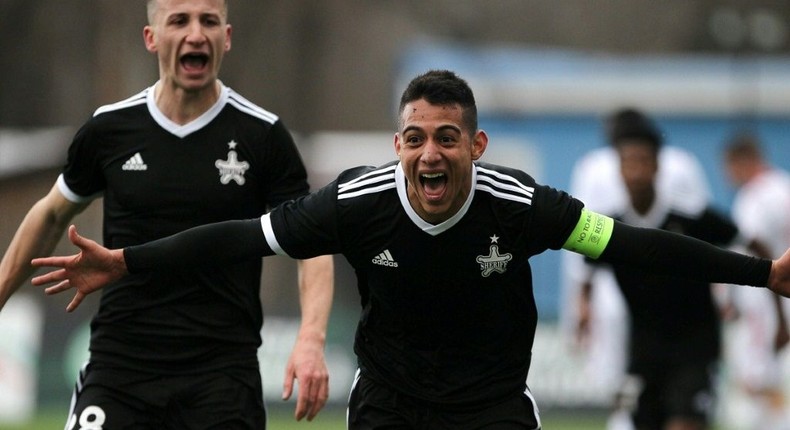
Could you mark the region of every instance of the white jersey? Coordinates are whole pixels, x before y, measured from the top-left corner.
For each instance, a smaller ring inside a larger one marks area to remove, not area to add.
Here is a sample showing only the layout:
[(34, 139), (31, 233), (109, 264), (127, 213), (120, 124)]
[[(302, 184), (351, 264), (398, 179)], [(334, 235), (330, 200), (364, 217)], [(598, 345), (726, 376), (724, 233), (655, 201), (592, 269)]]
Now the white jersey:
[(778, 258), (785, 252), (790, 245), (790, 190), (790, 174), (780, 170), (775, 169), (766, 171), (743, 186), (739, 191), (733, 203), (733, 217), (741, 230), (745, 235), (759, 240), (769, 247), (773, 258)]
[[(574, 168), (569, 189), (573, 196), (585, 202), (586, 207), (594, 211), (610, 215), (627, 206), (627, 194), (620, 173), (620, 164), (617, 152), (612, 146), (606, 146), (591, 151), (578, 161)], [(710, 200), (711, 193), (702, 166), (693, 154), (681, 148), (670, 146), (666, 146), (661, 149), (659, 156), (659, 170), (657, 178), (657, 186), (659, 194), (677, 197), (673, 201), (684, 202), (686, 212), (695, 213), (705, 208)]]
[[(755, 388), (766, 388), (781, 383), (780, 363), (774, 351), (774, 339), (777, 322), (774, 310), (773, 295), (768, 289), (732, 288), (734, 302), (740, 313), (739, 324), (735, 325), (730, 351), (733, 361), (733, 374), (740, 383)], [(767, 170), (740, 188), (733, 202), (733, 217), (743, 235), (760, 241), (769, 248), (773, 258), (779, 258), (790, 246), (790, 219), (787, 215), (790, 211), (790, 174), (780, 170)], [(785, 315), (790, 317), (790, 301), (783, 299)]]

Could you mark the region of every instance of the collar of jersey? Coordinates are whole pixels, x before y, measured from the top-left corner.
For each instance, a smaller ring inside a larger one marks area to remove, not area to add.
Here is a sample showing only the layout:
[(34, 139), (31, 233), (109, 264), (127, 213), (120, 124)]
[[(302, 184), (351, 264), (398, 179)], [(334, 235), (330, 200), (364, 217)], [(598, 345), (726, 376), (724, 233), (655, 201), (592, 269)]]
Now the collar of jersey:
[(466, 201), (459, 211), (447, 220), (441, 223), (434, 225), (422, 219), (412, 207), (408, 199), (407, 190), (407, 181), (401, 163), (398, 163), (395, 173), (396, 187), (402, 208), (416, 226), (426, 233), (435, 236), (449, 229), (458, 223), (464, 216), (467, 212), (474, 198), (475, 190), (475, 185), (477, 181), (477, 170), (476, 165), (472, 165), (472, 186)]
[(146, 97), (146, 101), (148, 109), (154, 120), (164, 129), (177, 137), (182, 138), (194, 132), (199, 130), (211, 122), (221, 111), (227, 102), (229, 94), (229, 88), (220, 82), (220, 94), (215, 104), (200, 116), (186, 124), (180, 125), (172, 121), (162, 113), (156, 104), (155, 99), (155, 87), (161, 83), (158, 80), (154, 85), (149, 88)]

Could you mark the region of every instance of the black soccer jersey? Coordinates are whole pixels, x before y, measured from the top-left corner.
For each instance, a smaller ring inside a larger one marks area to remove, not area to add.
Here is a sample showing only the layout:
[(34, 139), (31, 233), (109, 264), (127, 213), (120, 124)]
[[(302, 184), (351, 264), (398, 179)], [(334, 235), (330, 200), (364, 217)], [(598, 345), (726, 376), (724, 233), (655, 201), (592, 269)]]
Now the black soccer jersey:
[(361, 368), (372, 378), (408, 395), (447, 406), (480, 406), (506, 398), (525, 390), (537, 317), (528, 258), (547, 249), (559, 249), (578, 222), (583, 204), (563, 192), (538, 184), (524, 172), (479, 162), (474, 165), (473, 190), (459, 214), (436, 226), (423, 221), (411, 207), (406, 194), (406, 181), (400, 165), (395, 162), (376, 168), (356, 168), (345, 172), (333, 183), (307, 198), (284, 205), (261, 219), (269, 246), (276, 252), (298, 258), (330, 253), (342, 253), (355, 269), (362, 300), (362, 311), (354, 344)]
[[(70, 200), (80, 201), (103, 194), (104, 214), (103, 239), (107, 248), (119, 248), (152, 240), (201, 224), (232, 219), (255, 218), (274, 205), (308, 193), (306, 171), (290, 134), (277, 116), (251, 103), (223, 85), (220, 97), (214, 106), (200, 117), (184, 126), (171, 122), (156, 108), (153, 86), (124, 101), (98, 109), (94, 115), (77, 133), (69, 150), (68, 161), (58, 182), (61, 190)], [(236, 263), (129, 276), (104, 289), (99, 309), (92, 322), (91, 361), (118, 365), (132, 365), (147, 370), (161, 369), (170, 372), (190, 372), (238, 364), (257, 365), (256, 351), (259, 345), (262, 314), (259, 297), (261, 258), (252, 258)]]
[[(630, 312), (631, 321), (630, 348), (631, 369), (638, 370), (644, 364), (689, 362), (716, 359), (720, 353), (720, 320), (709, 282), (674, 276), (670, 273), (652, 274), (629, 266), (613, 265), (614, 272)], [(632, 225), (662, 229), (692, 237), (717, 245), (730, 245), (738, 236), (737, 226), (710, 208), (694, 212), (680, 209), (668, 199), (659, 198), (646, 216), (640, 217), (630, 210), (617, 218)]]

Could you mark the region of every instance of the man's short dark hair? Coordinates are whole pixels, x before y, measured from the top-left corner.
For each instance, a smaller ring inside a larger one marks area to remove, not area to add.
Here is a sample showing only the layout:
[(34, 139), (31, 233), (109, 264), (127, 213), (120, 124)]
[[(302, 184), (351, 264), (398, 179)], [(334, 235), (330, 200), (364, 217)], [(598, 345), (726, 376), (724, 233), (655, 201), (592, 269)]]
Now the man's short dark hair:
[(432, 70), (414, 78), (409, 84), (402, 95), (398, 111), (399, 115), (398, 125), (400, 129), (400, 121), (405, 105), (417, 100), (424, 99), (432, 105), (452, 105), (457, 104), (461, 106), (463, 123), (469, 128), (470, 133), (476, 133), (478, 126), (476, 103), (473, 92), (467, 82), (451, 71), (445, 70)]
[(653, 121), (639, 110), (632, 108), (624, 108), (613, 113), (608, 120), (608, 137), (611, 144), (615, 146), (621, 141), (625, 139), (636, 139), (648, 142), (658, 150), (661, 146), (663, 142), (662, 136), (659, 130)]
[(750, 131), (739, 131), (732, 136), (725, 144), (725, 151), (726, 155), (732, 158), (741, 158), (760, 159), (762, 156), (762, 152), (760, 140), (756, 134)]

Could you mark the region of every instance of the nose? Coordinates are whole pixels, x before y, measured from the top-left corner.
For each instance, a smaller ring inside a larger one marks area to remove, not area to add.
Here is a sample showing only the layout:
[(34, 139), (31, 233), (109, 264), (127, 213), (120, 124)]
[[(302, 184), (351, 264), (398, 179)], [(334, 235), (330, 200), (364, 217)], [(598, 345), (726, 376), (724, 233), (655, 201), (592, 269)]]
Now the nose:
[(206, 40), (204, 35), (203, 28), (199, 20), (193, 20), (187, 28), (187, 32), (186, 41), (190, 43), (201, 43)]
[(441, 146), (433, 139), (428, 139), (423, 146), (423, 150), (421, 154), (420, 160), (425, 163), (428, 164), (434, 163), (440, 159), (440, 150)]

